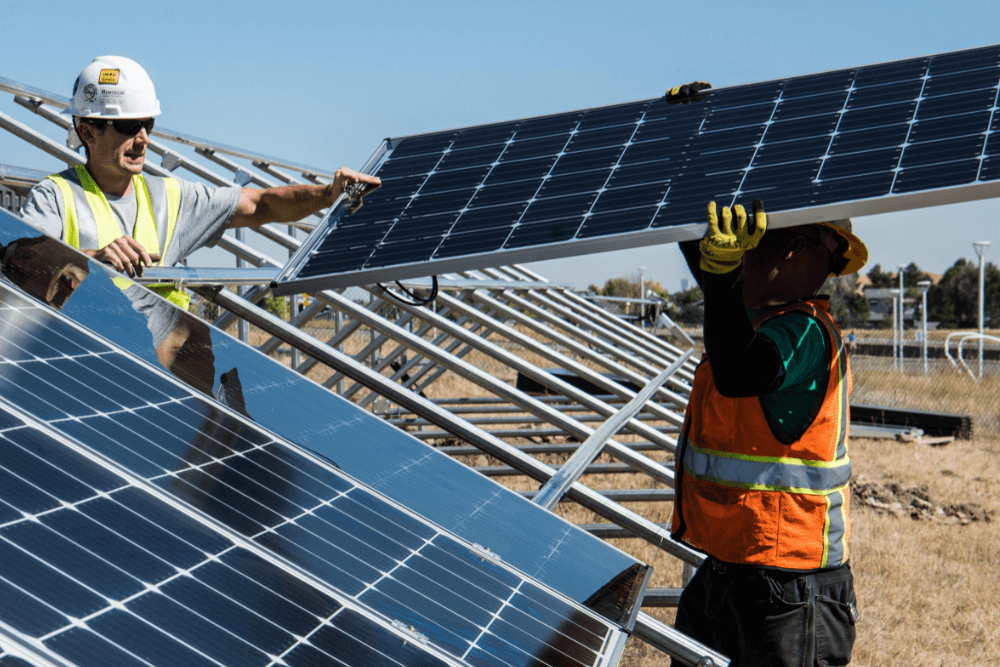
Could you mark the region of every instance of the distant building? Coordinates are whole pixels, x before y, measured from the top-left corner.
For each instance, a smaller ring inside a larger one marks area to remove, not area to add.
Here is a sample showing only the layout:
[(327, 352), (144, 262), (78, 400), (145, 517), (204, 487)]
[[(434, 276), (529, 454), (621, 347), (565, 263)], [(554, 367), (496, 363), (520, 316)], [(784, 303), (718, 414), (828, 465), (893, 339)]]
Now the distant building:
[[(859, 286), (864, 297), (867, 301), (869, 311), (867, 321), (867, 325), (871, 327), (892, 327), (893, 299), (898, 299), (899, 291), (898, 287), (892, 288), (869, 288), (870, 282), (866, 276), (859, 276)], [(904, 326), (915, 326), (920, 324), (922, 297), (904, 297), (903, 308)], [(933, 284), (937, 284), (941, 279), (942, 275), (927, 273)], [(937, 323), (928, 323), (928, 328), (937, 328)], [(908, 293), (913, 285), (908, 286), (904, 285)]]
[[(867, 320), (868, 326), (875, 327), (892, 326), (892, 319), (894, 312), (893, 300), (899, 297), (899, 289), (879, 288), (869, 288), (863, 290), (864, 296), (868, 303), (868, 315)], [(904, 302), (904, 325), (907, 321), (912, 322), (918, 313), (914, 299), (906, 298)]]

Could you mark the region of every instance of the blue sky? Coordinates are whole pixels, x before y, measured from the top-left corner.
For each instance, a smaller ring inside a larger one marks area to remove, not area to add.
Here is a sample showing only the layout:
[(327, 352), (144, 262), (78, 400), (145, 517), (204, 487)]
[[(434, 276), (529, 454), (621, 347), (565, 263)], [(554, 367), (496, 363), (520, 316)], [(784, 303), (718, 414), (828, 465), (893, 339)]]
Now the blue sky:
[[(671, 86), (699, 78), (721, 87), (998, 43), (1000, 2), (700, 2), (505, 2), (253, 3), (180, 1), (150, 5), (116, 2), (73, 4), (0, 0), (0, 76), (66, 95), (79, 71), (97, 55), (125, 55), (145, 66), (155, 83), (164, 114), (157, 121), (173, 130), (331, 170), (339, 166), (360, 167), (384, 138), (655, 97)], [(995, 200), (855, 218), (855, 230), (868, 244), (872, 262), (887, 268), (912, 262), (939, 274), (961, 257), (973, 258), (972, 241), (990, 240), (995, 244), (986, 258), (1000, 262), (1000, 228)], [(530, 265), (549, 279), (581, 286), (646, 269), (645, 275), (676, 291), (687, 273), (675, 244)], [(0, 163), (54, 171), (62, 166), (52, 158), (0, 130)], [(51, 135), (50, 125), (15, 104), (10, 95), (0, 92), (0, 110)], [(200, 250), (199, 263), (226, 262), (227, 257)]]

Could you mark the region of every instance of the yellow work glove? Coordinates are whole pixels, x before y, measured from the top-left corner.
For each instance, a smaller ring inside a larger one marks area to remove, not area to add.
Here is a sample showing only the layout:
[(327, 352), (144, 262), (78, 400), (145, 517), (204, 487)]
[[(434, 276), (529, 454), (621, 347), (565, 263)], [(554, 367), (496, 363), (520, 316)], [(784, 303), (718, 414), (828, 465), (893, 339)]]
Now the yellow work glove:
[(728, 207), (722, 207), (721, 227), (716, 212), (716, 205), (713, 200), (708, 206), (708, 231), (700, 243), (701, 258), (699, 267), (704, 271), (716, 274), (727, 274), (740, 266), (744, 253), (748, 250), (756, 247), (766, 230), (766, 217), (762, 202), (756, 198), (753, 203), (754, 218), (751, 230), (743, 205), (737, 205), (733, 207), (736, 217), (735, 231), (732, 224), (732, 213)]
[(665, 95), (665, 99), (668, 104), (688, 104), (693, 101), (699, 101), (706, 98), (708, 93), (697, 95), (701, 91), (706, 90), (711, 88), (711, 83), (700, 81), (696, 81), (668, 89)]

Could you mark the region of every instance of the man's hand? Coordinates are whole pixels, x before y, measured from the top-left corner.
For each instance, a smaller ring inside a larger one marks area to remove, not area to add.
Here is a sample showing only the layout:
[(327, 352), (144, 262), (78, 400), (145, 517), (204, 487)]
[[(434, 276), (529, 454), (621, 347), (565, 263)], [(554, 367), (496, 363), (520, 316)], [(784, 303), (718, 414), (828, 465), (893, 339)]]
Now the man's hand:
[(745, 210), (741, 204), (733, 207), (736, 217), (736, 230), (732, 226), (732, 213), (728, 207), (722, 207), (721, 227), (716, 212), (716, 205), (713, 200), (708, 206), (708, 231), (700, 243), (701, 258), (699, 266), (704, 271), (716, 274), (727, 274), (740, 266), (744, 253), (748, 250), (756, 247), (766, 230), (766, 217), (762, 202), (756, 198), (753, 203), (754, 218), (751, 229), (748, 223)]
[[(382, 185), (380, 179), (342, 167), (330, 183), (317, 185), (290, 185), (264, 189), (242, 188), (240, 195), (240, 201), (236, 212), (228, 224), (229, 228), (254, 227), (273, 222), (292, 222), (301, 220), (333, 204), (345, 191), (349, 198), (355, 200), (355, 207), (359, 206), (360, 198)], [(352, 188), (364, 188), (353, 192)]]
[(361, 206), (363, 202), (363, 197), (381, 186), (381, 182), (379, 178), (360, 173), (342, 166), (336, 173), (332, 185), (334, 200), (344, 192), (348, 201), (353, 201), (349, 209), (350, 214), (356, 212)]
[(711, 89), (711, 83), (700, 81), (696, 81), (668, 89), (665, 95), (665, 99), (668, 104), (688, 104), (694, 101), (699, 101), (707, 98), (707, 93), (699, 95), (700, 91)]
[(149, 254), (143, 246), (135, 239), (129, 236), (123, 236), (116, 239), (100, 250), (90, 249), (82, 250), (89, 256), (99, 261), (110, 264), (118, 271), (126, 273), (130, 277), (143, 276), (144, 267), (150, 267), (155, 262), (160, 260), (160, 254)]

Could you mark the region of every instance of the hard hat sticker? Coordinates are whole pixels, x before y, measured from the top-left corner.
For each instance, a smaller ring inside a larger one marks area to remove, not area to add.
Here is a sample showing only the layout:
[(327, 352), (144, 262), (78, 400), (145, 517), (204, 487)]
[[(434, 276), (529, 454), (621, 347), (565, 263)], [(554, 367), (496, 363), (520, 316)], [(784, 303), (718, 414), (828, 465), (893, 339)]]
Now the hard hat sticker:
[(117, 85), (119, 81), (119, 77), (120, 69), (101, 69), (99, 76), (99, 83), (107, 85)]

